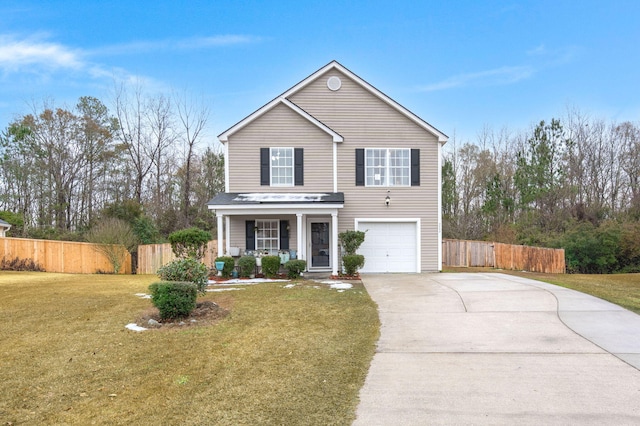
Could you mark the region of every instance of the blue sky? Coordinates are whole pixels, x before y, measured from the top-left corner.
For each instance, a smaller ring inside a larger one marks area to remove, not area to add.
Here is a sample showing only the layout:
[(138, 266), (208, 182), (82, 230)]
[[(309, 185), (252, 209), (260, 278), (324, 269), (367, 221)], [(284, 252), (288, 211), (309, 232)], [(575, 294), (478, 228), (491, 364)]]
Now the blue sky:
[(0, 125), (3, 129), (16, 115), (30, 112), (29, 104), (51, 98), (60, 106), (72, 106), (80, 96), (95, 96), (108, 103), (114, 80), (140, 81), (148, 92), (185, 91), (203, 99), (211, 110), (208, 137), (213, 143), (216, 135), (334, 59), (418, 115), (457, 141), (474, 141), (482, 128), (524, 130), (536, 122), (562, 116), (572, 106), (594, 117), (617, 121), (640, 121), (640, 1), (559, 1), (329, 1), (130, 1), (57, 1), (5, 0), (0, 3)]

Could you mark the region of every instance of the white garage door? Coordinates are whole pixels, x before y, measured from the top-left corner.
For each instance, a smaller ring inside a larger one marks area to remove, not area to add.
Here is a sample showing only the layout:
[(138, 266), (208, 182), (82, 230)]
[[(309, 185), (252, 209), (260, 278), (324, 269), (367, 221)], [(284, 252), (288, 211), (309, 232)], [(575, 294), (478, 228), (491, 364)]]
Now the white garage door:
[(365, 265), (361, 272), (417, 272), (417, 224), (413, 222), (359, 222), (357, 230), (366, 231), (365, 241), (357, 252), (365, 256)]

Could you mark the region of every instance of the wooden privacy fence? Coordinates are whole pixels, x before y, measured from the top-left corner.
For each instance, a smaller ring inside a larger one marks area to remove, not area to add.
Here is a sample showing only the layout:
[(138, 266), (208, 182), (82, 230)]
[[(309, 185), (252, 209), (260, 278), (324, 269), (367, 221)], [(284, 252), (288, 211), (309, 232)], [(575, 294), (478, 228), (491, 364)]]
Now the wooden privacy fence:
[[(158, 269), (162, 266), (170, 262), (176, 258), (169, 243), (159, 244), (142, 245), (138, 246), (138, 259), (137, 274), (156, 274)], [(217, 240), (213, 240), (208, 242), (207, 248), (202, 262), (209, 267), (213, 269), (217, 252)]]
[(442, 250), (443, 266), (462, 267), (492, 267), (501, 269), (518, 270), (547, 273), (565, 273), (565, 256), (564, 249), (554, 249), (478, 241), (456, 240), (443, 239)]
[[(89, 243), (45, 240), (14, 238), (0, 238), (0, 259), (4, 258), (10, 260), (15, 258), (26, 259), (31, 259), (48, 272), (80, 273), (113, 272), (113, 267), (104, 254), (96, 250), (96, 245)], [(131, 255), (127, 252), (120, 273), (131, 274)]]

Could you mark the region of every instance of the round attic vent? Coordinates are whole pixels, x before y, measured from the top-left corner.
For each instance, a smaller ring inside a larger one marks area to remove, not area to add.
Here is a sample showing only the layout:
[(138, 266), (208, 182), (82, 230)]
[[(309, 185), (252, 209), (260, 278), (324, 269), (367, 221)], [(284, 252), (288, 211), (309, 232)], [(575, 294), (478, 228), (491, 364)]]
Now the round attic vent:
[(327, 86), (330, 90), (335, 91), (339, 90), (341, 87), (341, 82), (340, 78), (336, 76), (333, 76), (328, 78), (327, 82)]

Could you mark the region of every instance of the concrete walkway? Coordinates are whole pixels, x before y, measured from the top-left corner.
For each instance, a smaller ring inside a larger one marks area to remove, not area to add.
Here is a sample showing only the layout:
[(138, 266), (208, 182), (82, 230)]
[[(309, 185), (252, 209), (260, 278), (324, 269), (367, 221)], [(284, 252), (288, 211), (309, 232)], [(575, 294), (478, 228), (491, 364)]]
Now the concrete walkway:
[(540, 282), (498, 273), (452, 273), (448, 274), (366, 275), (362, 281), (378, 306), (382, 325), (380, 339), (365, 384), (361, 390), (355, 425), (506, 424), (581, 424), (640, 425), (640, 316), (592, 296)]

